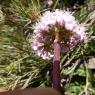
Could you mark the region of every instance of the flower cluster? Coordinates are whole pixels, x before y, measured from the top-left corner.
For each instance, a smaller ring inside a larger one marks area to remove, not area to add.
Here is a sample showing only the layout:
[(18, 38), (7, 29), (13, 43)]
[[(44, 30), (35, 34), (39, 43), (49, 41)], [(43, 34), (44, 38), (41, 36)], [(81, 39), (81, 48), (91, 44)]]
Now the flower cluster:
[(59, 32), (60, 39), (60, 43), (61, 51), (66, 52), (68, 51), (70, 45), (75, 45), (81, 41), (86, 37), (85, 30), (85, 28), (80, 24), (79, 23), (79, 22), (75, 20), (75, 18), (70, 12), (56, 9), (54, 12), (47, 11), (40, 17), (40, 21), (39, 22), (35, 24), (34, 29), (33, 43), (32, 46), (33, 50), (35, 50), (37, 54), (38, 55), (42, 57), (44, 59), (51, 59), (49, 58), (53, 57), (53, 45), (55, 38), (55, 32)]

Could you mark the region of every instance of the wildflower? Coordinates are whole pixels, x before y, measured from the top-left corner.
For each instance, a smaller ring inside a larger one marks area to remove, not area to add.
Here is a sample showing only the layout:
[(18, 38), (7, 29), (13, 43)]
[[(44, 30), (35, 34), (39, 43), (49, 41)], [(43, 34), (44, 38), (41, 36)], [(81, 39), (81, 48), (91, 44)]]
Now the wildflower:
[(51, 6), (53, 4), (53, 0), (46, 0), (44, 1), (46, 5)]
[(53, 53), (53, 45), (55, 38), (55, 32), (59, 32), (60, 43), (61, 51), (67, 52), (69, 49), (70, 45), (75, 45), (79, 43), (81, 41), (86, 37), (85, 30), (85, 29), (81, 24), (80, 25), (78, 21), (76, 21), (74, 16), (70, 12), (56, 9), (54, 12), (47, 11), (44, 13), (43, 14), (40, 18), (39, 22), (36, 23), (34, 27), (34, 31), (33, 42), (32, 47), (35, 52), (36, 50), (37, 55), (42, 57), (44, 59), (49, 59), (53, 57), (54, 56)]

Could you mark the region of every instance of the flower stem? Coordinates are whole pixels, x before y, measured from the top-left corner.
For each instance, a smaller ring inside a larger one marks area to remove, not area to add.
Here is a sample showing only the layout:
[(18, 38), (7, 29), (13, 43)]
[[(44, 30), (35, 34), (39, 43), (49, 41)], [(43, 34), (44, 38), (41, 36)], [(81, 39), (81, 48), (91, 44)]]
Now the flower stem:
[(56, 37), (54, 43), (54, 57), (53, 62), (54, 60), (53, 67), (53, 73), (52, 71), (53, 77), (52, 81), (53, 83), (53, 88), (57, 90), (60, 90), (60, 79), (61, 81), (60, 76), (60, 45), (59, 40), (58, 33), (56, 33)]

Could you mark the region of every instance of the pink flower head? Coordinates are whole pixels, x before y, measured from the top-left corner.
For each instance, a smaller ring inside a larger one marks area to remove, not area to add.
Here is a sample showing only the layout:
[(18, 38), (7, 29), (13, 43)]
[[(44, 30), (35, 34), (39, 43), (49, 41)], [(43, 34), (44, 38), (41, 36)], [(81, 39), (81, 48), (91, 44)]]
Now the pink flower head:
[(51, 59), (49, 58), (53, 57), (53, 45), (55, 37), (55, 33), (56, 31), (59, 32), (60, 36), (60, 41), (61, 51), (67, 52), (67, 49), (68, 51), (70, 45), (75, 45), (79, 43), (81, 41), (86, 37), (85, 28), (75, 20), (75, 18), (70, 12), (56, 9), (54, 12), (47, 11), (44, 13), (43, 14), (40, 18), (39, 22), (34, 26), (34, 33), (32, 47), (35, 52), (36, 50), (37, 55), (42, 57), (44, 59)]

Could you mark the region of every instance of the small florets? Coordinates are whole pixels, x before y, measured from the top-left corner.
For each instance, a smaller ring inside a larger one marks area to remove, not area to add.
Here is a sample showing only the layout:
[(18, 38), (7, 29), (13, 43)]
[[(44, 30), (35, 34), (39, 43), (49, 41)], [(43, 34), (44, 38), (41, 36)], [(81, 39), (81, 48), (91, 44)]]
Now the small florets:
[(70, 12), (56, 9), (54, 12), (46, 11), (40, 18), (39, 22), (35, 24), (34, 29), (33, 43), (32, 46), (33, 50), (35, 50), (37, 54), (38, 55), (42, 57), (44, 59), (51, 59), (49, 58), (53, 57), (53, 45), (55, 38), (55, 34), (56, 30), (58, 32), (59, 30), (60, 42), (61, 51), (67, 52), (69, 48), (70, 45), (75, 45), (79, 43), (81, 41), (86, 37), (85, 31), (85, 27), (84, 27), (80, 24), (79, 23), (79, 22), (75, 20), (75, 18)]

